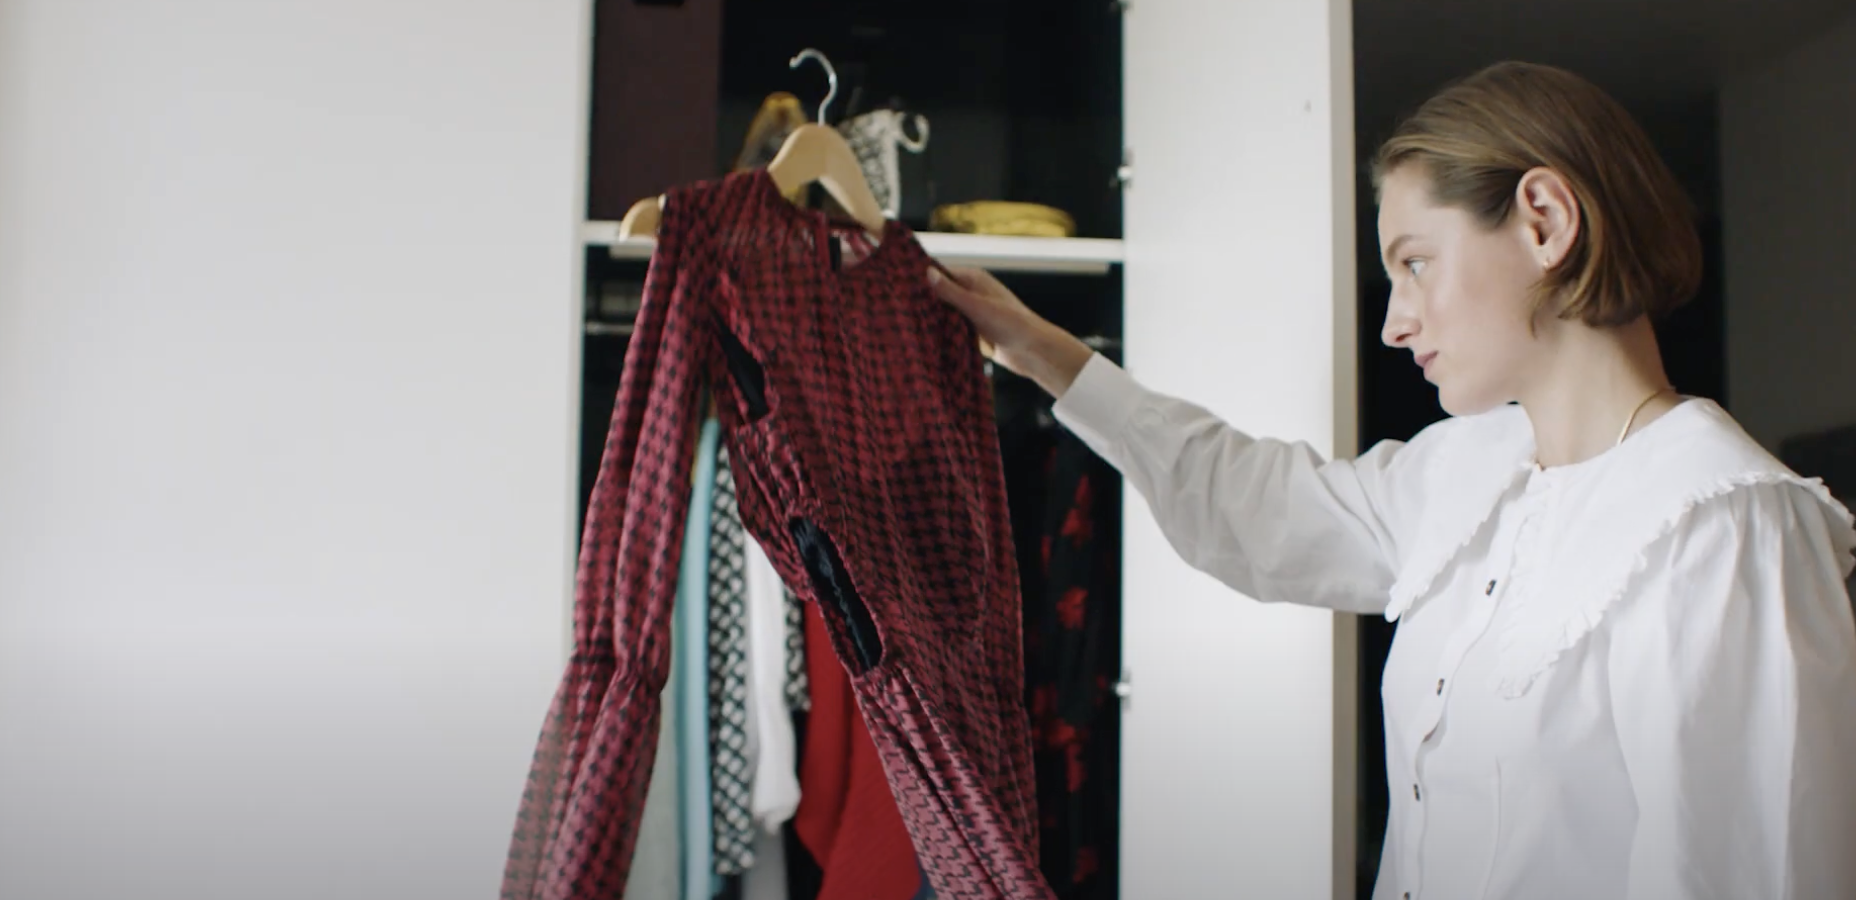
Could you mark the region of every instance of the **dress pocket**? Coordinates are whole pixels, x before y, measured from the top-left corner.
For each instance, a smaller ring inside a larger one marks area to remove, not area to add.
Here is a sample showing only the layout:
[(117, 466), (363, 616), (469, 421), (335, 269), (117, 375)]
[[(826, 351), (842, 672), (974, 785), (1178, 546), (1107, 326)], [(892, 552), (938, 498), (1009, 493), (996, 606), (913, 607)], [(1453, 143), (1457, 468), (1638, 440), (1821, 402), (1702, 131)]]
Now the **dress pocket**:
[(788, 523), (797, 553), (811, 580), (819, 606), (835, 643), (839, 645), (840, 657), (854, 677), (876, 669), (882, 661), (885, 652), (881, 635), (829, 534), (812, 519), (796, 518)]
[(771, 409), (768, 399), (766, 371), (763, 364), (727, 325), (720, 315), (716, 314), (714, 324), (728, 371), (744, 407), (745, 421), (751, 423), (764, 418)]

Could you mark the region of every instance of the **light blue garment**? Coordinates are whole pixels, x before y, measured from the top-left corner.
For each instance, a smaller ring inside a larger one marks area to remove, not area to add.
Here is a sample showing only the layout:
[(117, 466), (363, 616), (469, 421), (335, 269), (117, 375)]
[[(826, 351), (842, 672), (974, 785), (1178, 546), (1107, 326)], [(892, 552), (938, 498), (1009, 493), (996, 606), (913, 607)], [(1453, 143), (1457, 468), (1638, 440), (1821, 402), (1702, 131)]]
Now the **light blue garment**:
[[(678, 757), (679, 723), (676, 689), (677, 678), (672, 677), (667, 682), (661, 696), (663, 707), (655, 760), (631, 868), (623, 895), (624, 900), (682, 900), (682, 855), (681, 768)], [(673, 618), (673, 647), (677, 629)]]
[(683, 895), (686, 900), (712, 900), (721, 881), (714, 873), (708, 722), (708, 543), (719, 426), (713, 418), (704, 422), (698, 444), (674, 615), (672, 662), (678, 708), (678, 736), (679, 794), (683, 832)]

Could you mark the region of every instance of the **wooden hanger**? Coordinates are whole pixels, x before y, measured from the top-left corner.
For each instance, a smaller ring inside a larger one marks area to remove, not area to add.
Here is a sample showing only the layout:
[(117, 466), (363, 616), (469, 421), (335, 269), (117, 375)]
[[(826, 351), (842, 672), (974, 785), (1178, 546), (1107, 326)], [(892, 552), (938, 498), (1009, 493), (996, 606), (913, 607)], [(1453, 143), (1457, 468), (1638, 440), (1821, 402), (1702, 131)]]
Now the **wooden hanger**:
[(647, 237), (656, 235), (661, 222), (664, 197), (660, 195), (639, 200), (631, 206), (621, 220), (618, 227), (619, 239), (624, 240), (642, 236)]
[[(796, 68), (808, 60), (815, 60), (826, 70), (830, 90), (819, 106), (818, 123), (799, 126), (790, 133), (766, 169), (780, 192), (790, 198), (807, 185), (817, 183), (858, 223), (874, 236), (880, 236), (888, 222), (868, 183), (862, 167), (846, 139), (834, 129), (824, 124), (828, 109), (838, 90), (836, 71), (818, 50), (807, 48), (791, 59), (790, 66)], [(662, 196), (637, 201), (620, 221), (619, 234), (621, 239), (655, 235), (661, 223)]]
[[(866, 179), (861, 165), (844, 137), (831, 127), (817, 124), (799, 126), (787, 139), (766, 170), (780, 193), (790, 196), (806, 185), (817, 183), (857, 222), (874, 236), (880, 236), (888, 222)], [(663, 199), (662, 195), (638, 201), (628, 210), (618, 226), (620, 239), (655, 235), (661, 222)]]
[(766, 170), (782, 194), (790, 195), (811, 182), (821, 185), (849, 216), (874, 235), (880, 235), (888, 222), (866, 179), (861, 165), (845, 138), (836, 130), (821, 124), (809, 124), (798, 127), (787, 139)]
[[(793, 198), (806, 185), (817, 183), (867, 232), (880, 239), (889, 221), (869, 185), (860, 162), (844, 136), (826, 124), (826, 111), (838, 92), (837, 76), (829, 61), (817, 49), (805, 49), (790, 61), (792, 69), (809, 59), (816, 60), (824, 68), (830, 82), (828, 94), (819, 107), (818, 122), (801, 125), (794, 129), (765, 169), (780, 193)], [(664, 199), (661, 195), (636, 202), (620, 221), (619, 236), (623, 239), (656, 234), (661, 223)], [(928, 257), (928, 264), (951, 279), (954, 274), (936, 258)], [(980, 342), (982, 354), (990, 360), (992, 348), (983, 338)]]

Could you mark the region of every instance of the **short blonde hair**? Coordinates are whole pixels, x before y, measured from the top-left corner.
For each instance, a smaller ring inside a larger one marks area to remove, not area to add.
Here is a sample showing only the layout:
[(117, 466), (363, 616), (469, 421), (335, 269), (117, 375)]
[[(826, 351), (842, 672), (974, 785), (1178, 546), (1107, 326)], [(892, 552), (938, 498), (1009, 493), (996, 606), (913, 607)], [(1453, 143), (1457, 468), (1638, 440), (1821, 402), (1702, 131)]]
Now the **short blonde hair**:
[(1580, 206), (1581, 228), (1569, 255), (1543, 277), (1534, 300), (1539, 313), (1558, 303), (1553, 315), (1597, 327), (1623, 325), (1645, 315), (1657, 319), (1692, 299), (1702, 278), (1702, 252), (1691, 203), (1638, 124), (1612, 97), (1590, 82), (1562, 68), (1507, 61), (1487, 68), (1445, 88), (1404, 121), (1378, 152), (1371, 167), (1375, 193), (1390, 173), (1411, 163), (1423, 167), (1433, 202), (1467, 211), (1486, 229), (1501, 225), (1512, 211), (1519, 180), (1530, 170), (1544, 166), (1564, 177)]

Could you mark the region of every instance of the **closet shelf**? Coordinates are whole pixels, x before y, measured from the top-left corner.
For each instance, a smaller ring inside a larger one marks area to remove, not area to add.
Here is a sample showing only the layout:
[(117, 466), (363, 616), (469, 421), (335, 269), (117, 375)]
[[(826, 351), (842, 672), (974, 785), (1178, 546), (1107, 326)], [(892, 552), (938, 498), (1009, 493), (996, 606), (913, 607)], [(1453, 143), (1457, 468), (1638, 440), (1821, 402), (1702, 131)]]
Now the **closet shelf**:
[[(980, 267), (995, 272), (1068, 274), (1104, 274), (1123, 261), (1123, 242), (1117, 239), (1017, 237), (928, 232), (917, 232), (916, 236), (927, 252), (945, 264)], [(589, 245), (607, 246), (614, 259), (647, 260), (655, 243), (649, 238), (618, 239), (618, 223), (610, 221), (583, 222), (581, 233), (583, 242)]]

